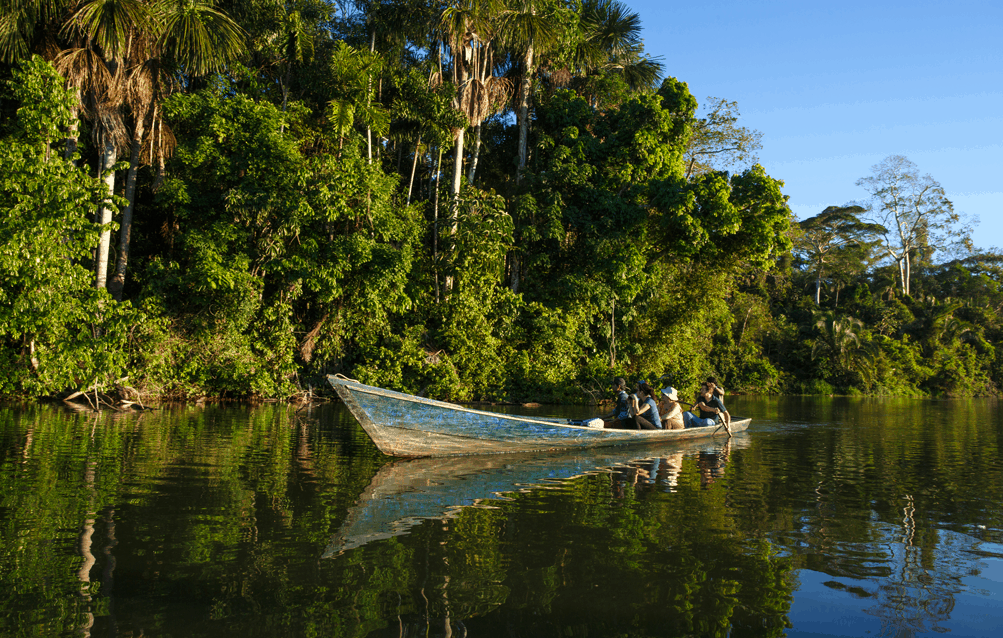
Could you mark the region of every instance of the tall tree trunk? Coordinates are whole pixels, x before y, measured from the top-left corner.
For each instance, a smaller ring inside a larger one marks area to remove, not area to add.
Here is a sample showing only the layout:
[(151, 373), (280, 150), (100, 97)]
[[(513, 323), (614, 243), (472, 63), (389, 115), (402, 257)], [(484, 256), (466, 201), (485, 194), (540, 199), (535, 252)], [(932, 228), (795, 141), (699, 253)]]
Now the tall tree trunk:
[(468, 183), (473, 184), (474, 182), (477, 165), (479, 157), (479, 151), (481, 143), (481, 124), (478, 124), (476, 128), (475, 148), (474, 148), (468, 179)]
[(131, 241), (131, 232), (135, 202), (136, 185), (144, 127), (141, 117), (136, 124), (130, 150), (130, 164), (127, 174), (124, 194), (127, 204), (123, 212), (120, 233), (119, 251), (117, 256), (115, 272), (107, 287), (117, 302), (122, 300)]
[[(367, 146), (367, 163), (372, 163), (372, 132), (370, 127), (367, 122), (366, 132)], [(367, 80), (367, 103), (371, 105), (372, 81), (372, 74), (369, 72)], [(375, 53), (375, 26), (372, 29), (370, 40), (370, 53)]]
[[(461, 186), (465, 133), (465, 129), (460, 129), (457, 135), (455, 145), (455, 159), (453, 180), (452, 187), (452, 191), (455, 199), (459, 195)], [(455, 225), (455, 209), (456, 205), (454, 200), (453, 222)]]
[(525, 69), (521, 82), (519, 111), (518, 164), (516, 182), (520, 183), (527, 161), (528, 125), (528, 109), (532, 78), (534, 49), (531, 41), (524, 57)]
[(416, 145), (409, 183), (408, 195), (407, 196), (407, 205), (410, 205), (412, 193), (412, 189), (414, 181), (421, 143), (421, 136), (419, 135)]
[(740, 348), (747, 326), (748, 318), (750, 317), (753, 306), (750, 304), (745, 317), (743, 323), (739, 337), (736, 345)]
[(906, 296), (910, 295), (911, 266), (911, 262), (908, 249), (903, 252), (904, 269), (903, 274), (903, 289)]
[(820, 308), (820, 300), (821, 278), (821, 271), (818, 271), (816, 279), (816, 293), (815, 298), (816, 306)]
[(109, 203), (114, 192), (115, 178), (115, 172), (111, 169), (117, 161), (117, 150), (113, 141), (106, 135), (102, 135), (103, 147), (99, 163), (101, 170), (101, 178), (106, 188), (103, 199), (96, 212), (96, 223), (102, 226), (95, 267), (96, 278), (95, 283), (97, 289), (107, 288), (107, 277), (111, 238), (110, 224), (112, 220), (112, 212)]
[(902, 287), (902, 295), (909, 295), (909, 286), (906, 282), (906, 256), (904, 255), (898, 259), (899, 265), (899, 282)]
[(433, 218), (433, 258), (435, 277), (435, 292), (436, 302), (439, 303), (439, 276), (437, 263), (438, 259), (438, 237), (439, 233), (438, 222), (439, 184), (439, 176), (441, 173), (442, 155), (444, 154), (440, 145), (438, 155), (438, 161), (435, 178), (434, 193)]
[[(528, 108), (531, 89), (534, 49), (532, 41), (528, 45), (524, 59), (525, 67), (520, 88), (520, 101), (518, 114), (519, 126), (518, 149), (518, 164), (516, 176), (516, 184), (520, 184), (527, 162), (528, 128)], [(517, 293), (520, 285), (520, 259), (516, 251), (511, 252), (512, 260), (511, 287), (512, 293)]]

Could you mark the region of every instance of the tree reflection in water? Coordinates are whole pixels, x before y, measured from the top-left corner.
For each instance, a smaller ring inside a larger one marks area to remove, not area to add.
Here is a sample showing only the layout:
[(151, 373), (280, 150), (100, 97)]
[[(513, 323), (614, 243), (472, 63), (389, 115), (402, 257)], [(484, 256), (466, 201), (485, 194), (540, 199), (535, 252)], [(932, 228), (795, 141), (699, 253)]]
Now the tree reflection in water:
[[(1002, 497), (986, 486), (1003, 484), (1003, 464), (994, 412), (975, 403), (748, 399), (742, 412), (765, 415), (753, 433), (724, 446), (629, 451), (624, 454), (459, 460), (450, 463), (389, 461), (378, 453), (350, 415), (336, 406), (299, 415), (285, 406), (166, 409), (137, 418), (70, 414), (44, 407), (0, 408), (0, 634), (16, 636), (100, 635), (113, 636), (524, 636), (781, 636), (804, 598), (798, 574), (818, 573), (829, 595), (852, 603), (853, 622), (887, 636), (955, 630), (960, 593), (984, 601), (1000, 593), (974, 591), (983, 557), (999, 560), (987, 543), (1003, 540)], [(825, 629), (844, 619), (814, 618)], [(431, 514), (416, 504), (439, 505)]]
[[(425, 460), (385, 466), (350, 512), (335, 547), (329, 556), (353, 557), (356, 552), (378, 551), (389, 536), (425, 537), (426, 569), (442, 569), (430, 581), (442, 583), (440, 609), (421, 587), (417, 615), (401, 614), (403, 625), (388, 628), (380, 635), (410, 635), (437, 625), (431, 618), (466, 618), (462, 630), (477, 635), (534, 636), (616, 634), (644, 635), (687, 634), (725, 636), (739, 630), (747, 635), (780, 636), (788, 623), (785, 615), (791, 601), (792, 560), (780, 557), (768, 541), (747, 539), (728, 521), (722, 481), (731, 451), (728, 443), (632, 460), (628, 451), (606, 470), (583, 472), (580, 464), (590, 462), (569, 454), (519, 460), (520, 466), (496, 459), (473, 459), (476, 469), (463, 467), (464, 461)], [(420, 521), (415, 502), (449, 511), (448, 519)], [(514, 486), (500, 494), (496, 489), (503, 474)], [(550, 476), (534, 486), (523, 478), (527, 476)], [(359, 546), (357, 537), (377, 540), (371, 546)], [(471, 493), (496, 496), (490, 500), (471, 499)], [(462, 502), (466, 507), (451, 509), (449, 504)]]

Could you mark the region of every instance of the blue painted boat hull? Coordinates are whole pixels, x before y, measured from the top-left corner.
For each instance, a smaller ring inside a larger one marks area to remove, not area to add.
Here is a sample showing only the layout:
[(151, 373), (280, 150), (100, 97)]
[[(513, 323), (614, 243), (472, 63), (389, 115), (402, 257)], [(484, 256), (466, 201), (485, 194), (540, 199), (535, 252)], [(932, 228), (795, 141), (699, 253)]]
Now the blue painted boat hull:
[[(677, 430), (632, 430), (598, 429), (569, 424), (564, 420), (510, 415), (476, 410), (453, 404), (392, 391), (329, 375), (329, 382), (381, 451), (392, 456), (413, 457), (528, 452), (562, 449), (581, 449), (633, 445), (663, 441), (689, 440), (728, 435), (723, 425)], [(732, 421), (731, 432), (736, 433), (747, 429), (750, 419)]]

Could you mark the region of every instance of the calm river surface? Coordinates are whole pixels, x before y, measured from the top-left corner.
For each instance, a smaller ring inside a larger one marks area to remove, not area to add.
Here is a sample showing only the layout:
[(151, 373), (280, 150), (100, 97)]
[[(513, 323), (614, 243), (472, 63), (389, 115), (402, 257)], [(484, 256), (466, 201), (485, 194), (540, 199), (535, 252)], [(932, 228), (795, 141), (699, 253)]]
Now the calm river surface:
[[(950, 401), (729, 397), (732, 413), (754, 418), (750, 431), (731, 441), (583, 454), (574, 453), (400, 462), (382, 456), (342, 405), (329, 405), (298, 412), (285, 406), (171, 408), (137, 415), (79, 414), (48, 406), (0, 407), (0, 636), (118, 636), (122, 637), (407, 636), (577, 637), (618, 636), (912, 636), (916, 635), (995, 636), (1003, 632), (1003, 411), (996, 400)], [(583, 417), (587, 408), (543, 408), (522, 412)]]

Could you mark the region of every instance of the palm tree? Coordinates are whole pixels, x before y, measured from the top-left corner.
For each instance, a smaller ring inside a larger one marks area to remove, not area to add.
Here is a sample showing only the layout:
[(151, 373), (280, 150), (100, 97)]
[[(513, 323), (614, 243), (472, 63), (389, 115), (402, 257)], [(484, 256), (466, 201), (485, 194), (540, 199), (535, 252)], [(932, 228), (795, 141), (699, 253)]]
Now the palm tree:
[(145, 30), (148, 17), (139, 3), (129, 0), (121, 3), (104, 0), (93, 0), (79, 6), (62, 28), (61, 35), (69, 37), (77, 46), (61, 51), (55, 65), (81, 97), (81, 114), (92, 121), (95, 143), (99, 151), (97, 173), (105, 184), (105, 193), (98, 206), (94, 221), (101, 226), (100, 239), (95, 262), (95, 286), (100, 289), (105, 289), (111, 240), (112, 203), (115, 181), (115, 167), (119, 152), (128, 143), (122, 111), (124, 92), (123, 54), (127, 46), (128, 33)]
[(518, 146), (518, 164), (515, 182), (520, 183), (526, 165), (527, 157), (529, 104), (536, 57), (546, 52), (549, 47), (557, 41), (560, 25), (557, 12), (544, 0), (511, 0), (504, 23), (505, 38), (509, 45), (522, 54), (522, 65), (518, 99), (517, 117), (519, 129)]
[[(618, 0), (586, 0), (581, 3), (577, 21), (561, 19), (560, 11), (540, 0), (513, 0), (510, 4), (504, 27), (508, 44), (521, 54), (522, 65), (517, 114), (519, 129), (517, 182), (521, 181), (528, 155), (529, 102), (536, 67), (547, 66), (554, 68), (552, 75), (569, 79), (573, 76), (584, 76), (594, 73), (619, 73), (632, 91), (648, 91), (656, 89), (664, 68), (658, 60), (643, 56), (640, 16)], [(573, 42), (571, 51), (559, 50), (553, 45), (559, 42)]]
[[(130, 149), (130, 165), (126, 191), (127, 206), (124, 212), (113, 293), (120, 300), (125, 279), (131, 233), (136, 174), (145, 146), (148, 158), (160, 161), (170, 152), (172, 137), (160, 118), (159, 104), (169, 92), (173, 73), (198, 76), (216, 71), (242, 53), (243, 31), (227, 16), (204, 0), (180, 0), (176, 2), (153, 2), (149, 0), (88, 0), (77, 5), (59, 33), (72, 44), (57, 56), (57, 67), (81, 96), (82, 115), (92, 120), (95, 141), (99, 149), (98, 172), (106, 184), (106, 196), (99, 204), (95, 220), (103, 228), (96, 261), (96, 288), (106, 288), (110, 248), (111, 198), (115, 183), (115, 166), (120, 152)], [(132, 114), (133, 130), (130, 137), (126, 124), (127, 114)]]
[(389, 128), (389, 113), (380, 104), (373, 101), (371, 77), (381, 72), (384, 61), (380, 55), (369, 51), (360, 51), (341, 41), (332, 53), (329, 62), (326, 91), (331, 96), (328, 102), (329, 115), (335, 127), (340, 149), (357, 119), (364, 123), (368, 131), (376, 130), (380, 134)]
[(861, 338), (864, 327), (863, 322), (853, 317), (838, 317), (833, 311), (821, 311), (814, 315), (815, 327), (819, 335), (814, 341), (811, 355), (813, 360), (822, 355), (828, 355), (839, 372), (844, 374), (856, 369), (866, 383), (871, 384), (874, 365), (875, 352), (871, 345), (863, 342)]
[(453, 105), (466, 119), (465, 126), (455, 129), (455, 158), (452, 190), (455, 199), (460, 191), (466, 126), (479, 127), (482, 121), (499, 110), (506, 102), (512, 85), (507, 79), (494, 75), (495, 64), (494, 56), (500, 16), (504, 15), (504, 5), (498, 0), (464, 0), (446, 7), (442, 14), (440, 23), (445, 44), (450, 50), (452, 61), (452, 81), (456, 89)]
[(574, 55), (573, 63), (577, 73), (583, 75), (598, 73), (616, 73), (621, 75), (632, 92), (653, 91), (657, 89), (664, 70), (663, 65), (657, 59), (644, 56), (640, 16), (618, 0), (584, 0), (580, 15), (580, 33)]

